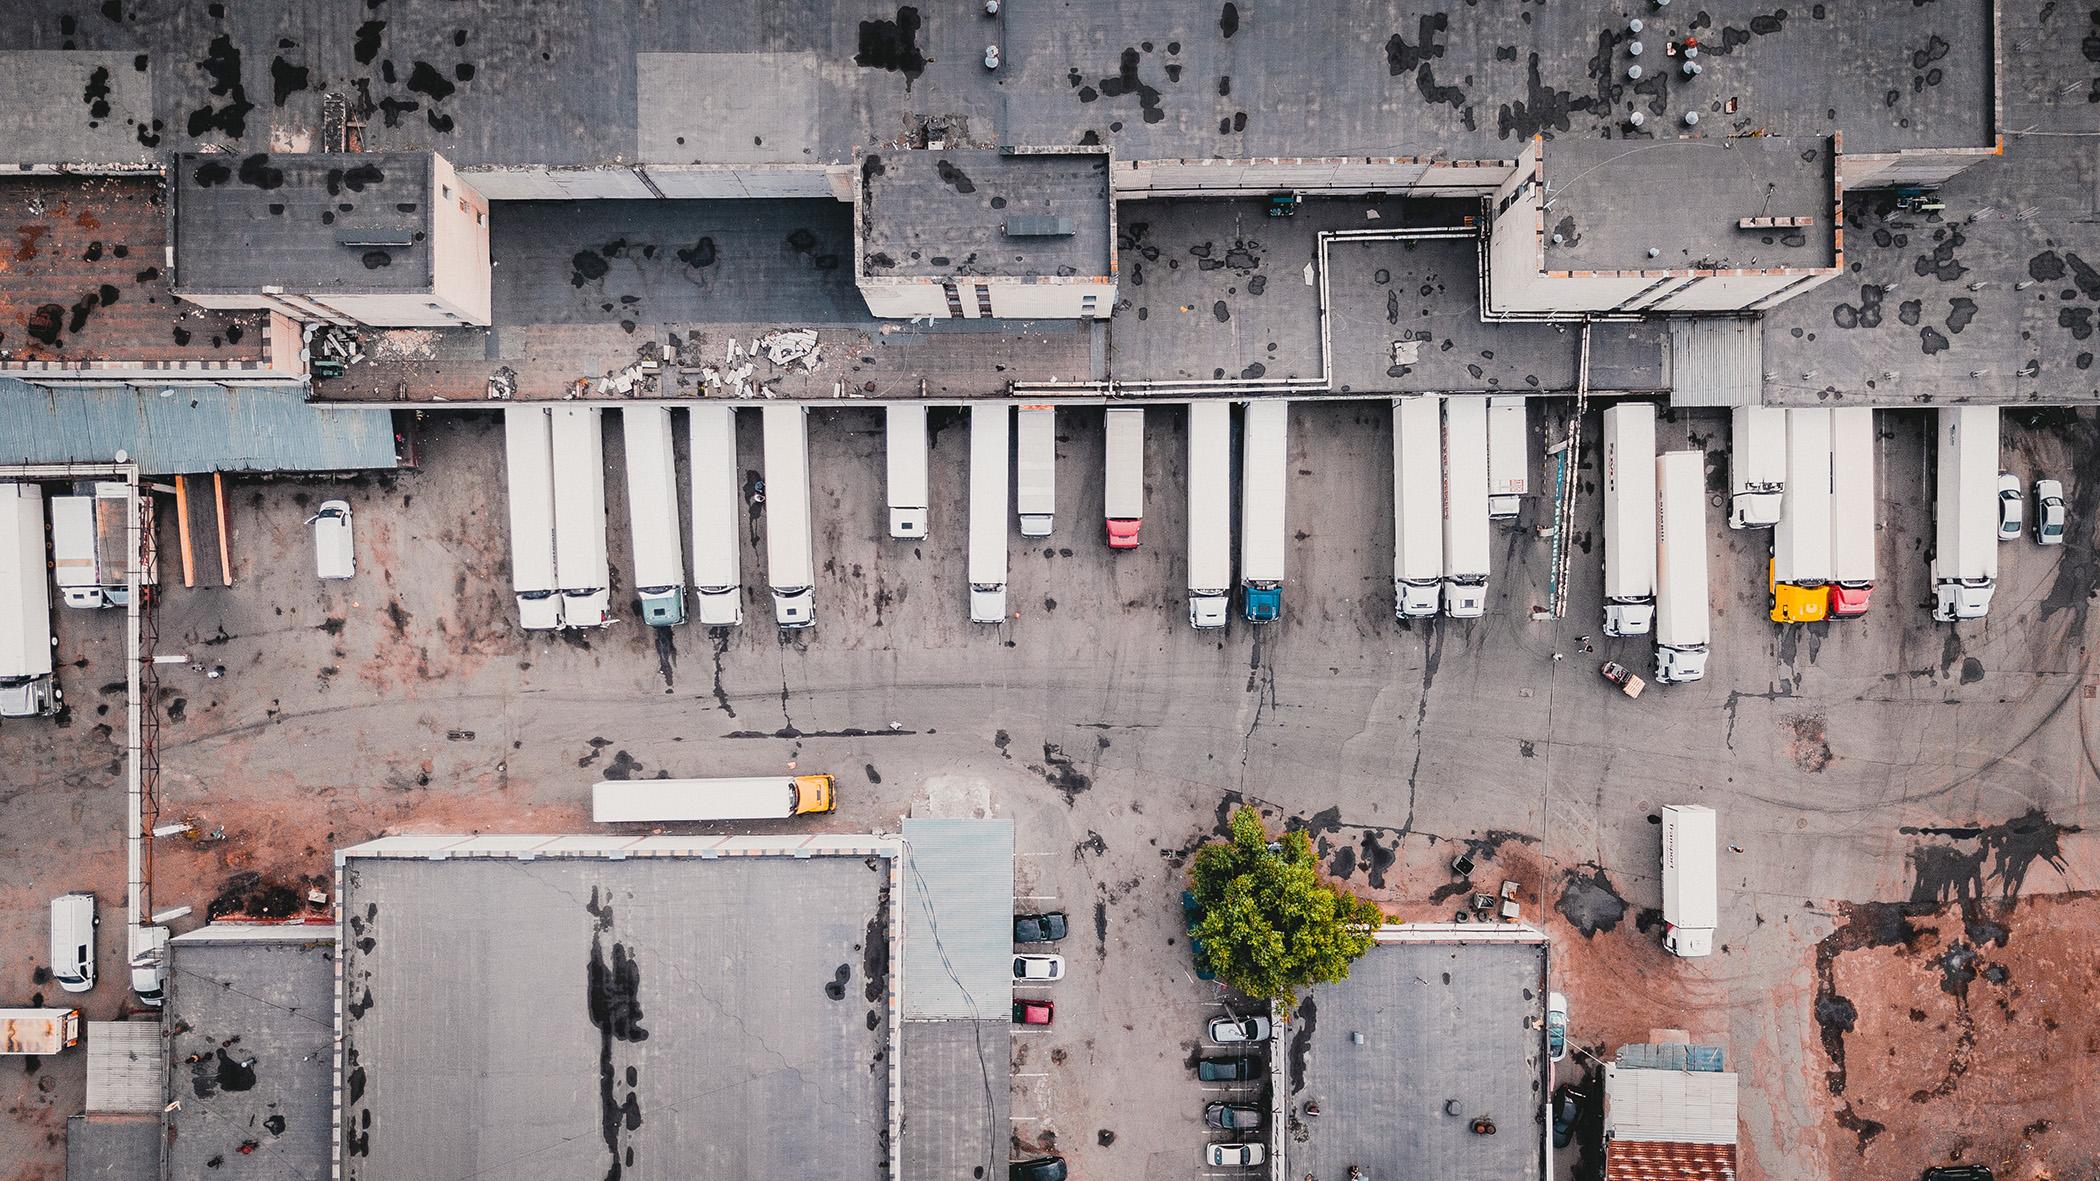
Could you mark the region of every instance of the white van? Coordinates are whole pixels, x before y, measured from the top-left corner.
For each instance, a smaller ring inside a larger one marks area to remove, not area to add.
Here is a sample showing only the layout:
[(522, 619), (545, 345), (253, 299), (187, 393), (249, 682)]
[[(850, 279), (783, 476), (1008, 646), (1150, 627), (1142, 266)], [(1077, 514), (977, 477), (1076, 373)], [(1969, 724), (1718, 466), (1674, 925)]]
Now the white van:
[(317, 576), (324, 580), (347, 580), (354, 576), (354, 551), (351, 509), (345, 500), (336, 499), (323, 502), (316, 513), (305, 522), (313, 528), (316, 551)]
[(164, 924), (129, 928), (128, 949), (132, 988), (142, 1003), (157, 1008), (164, 1003), (166, 971), (170, 930)]
[(99, 925), (94, 894), (89, 893), (71, 893), (54, 899), (51, 904), (50, 954), (52, 974), (62, 989), (69, 992), (87, 992), (94, 986), (96, 929)]

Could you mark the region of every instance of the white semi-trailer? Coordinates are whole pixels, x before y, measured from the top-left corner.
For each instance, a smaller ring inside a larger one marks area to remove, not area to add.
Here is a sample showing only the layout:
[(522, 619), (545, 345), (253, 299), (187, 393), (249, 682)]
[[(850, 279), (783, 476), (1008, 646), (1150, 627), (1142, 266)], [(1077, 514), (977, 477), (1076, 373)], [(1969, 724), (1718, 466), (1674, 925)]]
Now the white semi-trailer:
[(1242, 420), (1241, 517), (1241, 575), (1243, 616), (1251, 623), (1267, 623), (1280, 617), (1286, 558), (1286, 499), (1289, 403), (1279, 400), (1249, 401)]
[(1711, 808), (1695, 805), (1668, 804), (1661, 807), (1662, 831), (1661, 858), (1665, 949), (1686, 959), (1710, 955), (1718, 919), (1717, 854), (1717, 817)]
[(1654, 630), (1656, 645), (1656, 679), (1661, 683), (1681, 683), (1704, 679), (1710, 642), (1710, 612), (1705, 512), (1704, 451), (1682, 450), (1657, 455), (1654, 466), (1659, 495), (1656, 532), (1657, 572)]
[(741, 541), (743, 527), (733, 407), (721, 404), (698, 404), (689, 408), (690, 489), (692, 506), (693, 583), (699, 624), (709, 627), (738, 626), (743, 620)]
[(1770, 580), (1772, 597), (1771, 620), (1782, 623), (1820, 622), (1828, 617), (1829, 585), (1833, 579), (1831, 515), (1832, 481), (1831, 420), (1827, 407), (1787, 409), (1786, 479), (1781, 518), (1774, 528)]
[(1443, 574), (1442, 399), (1433, 393), (1393, 400), (1395, 557), (1394, 562), (1395, 612), (1398, 619), (1432, 617), (1438, 612)]
[(631, 405), (621, 410), (627, 477), (628, 501), (636, 588), (643, 622), (653, 626), (672, 626), (685, 622), (685, 572), (670, 410), (665, 406)]
[(1139, 546), (1144, 504), (1144, 412), (1142, 408), (1116, 407), (1105, 411), (1105, 458), (1104, 495), (1107, 545), (1112, 549), (1130, 549)]
[(610, 578), (607, 549), (602, 430), (602, 412), (594, 408), (566, 406), (551, 410), (554, 477), (555, 566), (562, 597), (562, 626), (569, 628), (601, 627), (611, 622)]
[(1997, 575), (1996, 504), (2000, 425), (1997, 407), (1942, 407), (1938, 412), (1937, 475), (1935, 550), (1930, 567), (1934, 590), (1934, 619), (1944, 621), (1979, 619), (1988, 614)]
[(924, 405), (889, 405), (885, 410), (887, 496), (890, 536), (899, 539), (921, 539), (927, 537), (929, 513), (927, 409)]
[(765, 472), (764, 520), (769, 583), (774, 601), (776, 624), (783, 629), (807, 628), (814, 624), (814, 566), (807, 447), (807, 411), (803, 406), (777, 403), (761, 407)]
[(980, 403), (970, 407), (970, 518), (968, 530), (967, 572), (969, 581), (969, 619), (976, 624), (998, 624), (1006, 619), (1008, 561), (1006, 513), (1008, 509), (1011, 407), (1004, 403)]
[(505, 410), (507, 493), (514, 591), (522, 627), (529, 630), (553, 629), (562, 626), (562, 603), (556, 570), (554, 490), (550, 411), (544, 407), (510, 407)]
[(57, 713), (61, 696), (55, 685), (50, 589), (47, 577), (43, 494), (36, 484), (0, 483), (0, 717), (31, 717)]
[(1867, 613), (1877, 572), (1875, 429), (1872, 409), (1866, 406), (1831, 409), (1832, 454), (1831, 541), (1833, 582), (1829, 590), (1829, 613), (1832, 618), (1856, 617)]
[(1472, 618), (1484, 615), (1491, 547), (1487, 497), (1488, 450), (1485, 397), (1472, 396), (1444, 399), (1444, 426), (1443, 535), (1445, 613), (1451, 618)]
[(659, 823), (785, 819), (800, 815), (825, 813), (835, 810), (835, 781), (830, 774), (790, 776), (781, 775), (740, 778), (622, 780), (601, 781), (593, 785), (593, 821), (599, 823)]
[(1034, 538), (1050, 536), (1053, 530), (1055, 506), (1055, 410), (1049, 406), (1023, 406), (1016, 411), (1015, 463), (1017, 476), (1015, 497), (1021, 536)]
[(1188, 495), (1189, 501), (1187, 573), (1190, 625), (1201, 630), (1225, 626), (1230, 586), (1230, 501), (1231, 427), (1229, 402), (1205, 401), (1188, 405)]
[(1518, 514), (1522, 499), (1529, 494), (1530, 457), (1526, 399), (1521, 396), (1494, 396), (1489, 398), (1488, 415), (1489, 452), (1488, 483), (1490, 517), (1496, 519), (1512, 518)]
[(1622, 402), (1603, 411), (1604, 593), (1603, 631), (1610, 636), (1643, 635), (1651, 631), (1655, 605), (1657, 569), (1657, 514), (1655, 416), (1652, 402)]
[(1735, 529), (1772, 527), (1780, 520), (1786, 475), (1786, 410), (1774, 408), (1743, 406), (1733, 410), (1730, 465), (1731, 487), (1730, 527)]

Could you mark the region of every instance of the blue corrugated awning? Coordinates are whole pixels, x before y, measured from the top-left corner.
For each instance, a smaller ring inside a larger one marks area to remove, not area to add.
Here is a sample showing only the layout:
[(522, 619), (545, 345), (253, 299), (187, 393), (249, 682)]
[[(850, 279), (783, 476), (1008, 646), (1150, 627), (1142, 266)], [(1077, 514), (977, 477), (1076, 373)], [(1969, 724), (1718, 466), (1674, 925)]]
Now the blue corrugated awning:
[(121, 450), (143, 473), (154, 475), (194, 472), (307, 472), (388, 469), (398, 467), (391, 412), (383, 409), (339, 408), (308, 404), (303, 387), (198, 385), (90, 387), (42, 386), (0, 377), (0, 464), (110, 462)]

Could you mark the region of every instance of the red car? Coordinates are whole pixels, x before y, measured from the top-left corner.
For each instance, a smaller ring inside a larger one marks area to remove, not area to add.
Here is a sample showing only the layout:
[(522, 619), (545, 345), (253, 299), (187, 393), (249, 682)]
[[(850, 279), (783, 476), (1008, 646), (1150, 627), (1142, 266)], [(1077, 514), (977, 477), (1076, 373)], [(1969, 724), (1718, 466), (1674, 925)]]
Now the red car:
[(1052, 1024), (1054, 1015), (1054, 1003), (1046, 1000), (1019, 1000), (1012, 1004), (1012, 1019), (1016, 1024), (1048, 1026)]

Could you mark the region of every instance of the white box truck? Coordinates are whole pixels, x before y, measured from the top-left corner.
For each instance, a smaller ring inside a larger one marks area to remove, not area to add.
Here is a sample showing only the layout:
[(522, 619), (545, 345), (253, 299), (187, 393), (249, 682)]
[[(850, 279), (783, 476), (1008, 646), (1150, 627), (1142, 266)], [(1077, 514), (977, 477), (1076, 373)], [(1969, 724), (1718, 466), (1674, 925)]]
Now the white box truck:
[(1231, 466), (1231, 424), (1229, 403), (1215, 400), (1188, 404), (1188, 527), (1187, 578), (1190, 626), (1199, 629), (1221, 628), (1226, 624), (1230, 588)]
[(593, 820), (599, 823), (647, 823), (782, 819), (804, 814), (825, 813), (835, 810), (835, 784), (831, 775), (814, 775), (735, 778), (602, 781), (593, 786)]
[(1930, 570), (1934, 587), (1934, 619), (1941, 621), (1979, 619), (1987, 615), (1997, 575), (1996, 494), (2000, 448), (1999, 412), (1996, 407), (1942, 407), (1938, 412), (1938, 443), (1935, 548)]
[(552, 447), (554, 466), (556, 572), (562, 596), (562, 624), (568, 628), (600, 627), (612, 622), (607, 544), (602, 431), (602, 412), (596, 408), (567, 406), (552, 409)]
[(761, 407), (766, 488), (764, 514), (768, 574), (778, 627), (796, 630), (814, 625), (814, 563), (807, 449), (807, 410), (800, 405), (770, 404)]
[(1050, 536), (1053, 530), (1055, 506), (1055, 410), (1049, 406), (1022, 406), (1016, 412), (1016, 480), (1015, 495), (1020, 534), (1025, 537), (1037, 538)]
[(685, 622), (685, 572), (670, 410), (664, 406), (632, 405), (621, 409), (627, 476), (628, 500), (636, 588), (642, 620), (650, 626), (672, 626)]
[[(120, 480), (78, 483), (73, 493), (50, 497), (54, 578), (66, 607), (89, 609), (128, 605), (127, 573), (133, 536), (130, 486)], [(141, 538), (141, 583), (150, 586), (157, 579), (150, 531)], [(150, 493), (140, 493), (150, 503)]]
[(1139, 545), (1144, 503), (1144, 409), (1116, 407), (1105, 411), (1105, 456), (1104, 479), (1105, 526), (1108, 547), (1112, 549), (1132, 549)]
[(969, 618), (973, 623), (996, 624), (1006, 621), (1008, 561), (1006, 513), (1008, 509), (1011, 407), (1004, 403), (980, 403), (970, 407), (970, 516), (968, 528), (967, 571), (969, 586)]
[(1710, 955), (1718, 914), (1717, 879), (1717, 827), (1715, 811), (1705, 806), (1672, 804), (1662, 806), (1661, 849), (1665, 949), (1686, 959)]
[(1833, 618), (1851, 618), (1866, 614), (1877, 573), (1875, 431), (1872, 408), (1864, 407), (1831, 408), (1832, 463), (1831, 548), (1833, 581), (1829, 593), (1829, 615)]
[(890, 405), (885, 409), (886, 485), (890, 537), (900, 539), (923, 539), (928, 535), (929, 505), (927, 408), (923, 405)]
[(1710, 638), (1710, 619), (1703, 450), (1680, 450), (1657, 455), (1654, 466), (1659, 498), (1656, 532), (1657, 572), (1654, 631), (1656, 642), (1656, 679), (1661, 684), (1699, 681), (1705, 676)]
[(1487, 499), (1488, 448), (1485, 398), (1478, 396), (1444, 398), (1443, 544), (1445, 613), (1452, 618), (1477, 618), (1485, 613), (1491, 544)]
[(1729, 526), (1734, 529), (1773, 527), (1780, 519), (1786, 474), (1786, 410), (1775, 408), (1744, 406), (1733, 409), (1730, 463), (1731, 495)]
[(1489, 437), (1489, 514), (1492, 519), (1513, 518), (1518, 514), (1522, 499), (1529, 494), (1530, 463), (1527, 400), (1521, 396), (1491, 396), (1488, 405)]
[(701, 403), (688, 408), (693, 542), (693, 581), (699, 624), (708, 627), (736, 626), (742, 622), (741, 541), (743, 527), (733, 406)]
[(1286, 489), (1288, 470), (1288, 403), (1279, 399), (1248, 402), (1242, 424), (1241, 515), (1241, 574), (1243, 618), (1258, 625), (1280, 618), (1288, 540), (1286, 533)]
[(505, 409), (507, 491), (514, 590), (522, 627), (529, 630), (553, 629), (562, 626), (561, 600), (556, 572), (553, 468), (550, 413), (546, 408), (513, 406)]
[(1439, 609), (1443, 570), (1442, 417), (1441, 398), (1435, 393), (1393, 400), (1394, 462), (1394, 581), (1397, 619), (1432, 617)]
[(0, 1055), (54, 1055), (79, 1043), (81, 1031), (81, 1015), (78, 1009), (0, 1008)]
[(1781, 516), (1773, 532), (1773, 555), (1769, 578), (1772, 596), (1771, 620), (1781, 623), (1819, 622), (1828, 617), (1829, 585), (1833, 577), (1831, 511), (1832, 479), (1831, 420), (1828, 408), (1787, 409), (1786, 479)]
[(1612, 637), (1649, 634), (1655, 609), (1657, 569), (1657, 512), (1655, 407), (1649, 402), (1621, 402), (1603, 411), (1604, 597), (1603, 631)]
[(0, 483), (0, 717), (32, 717), (57, 713), (61, 696), (55, 685), (50, 590), (46, 564), (44, 500), (41, 488), (32, 483)]

